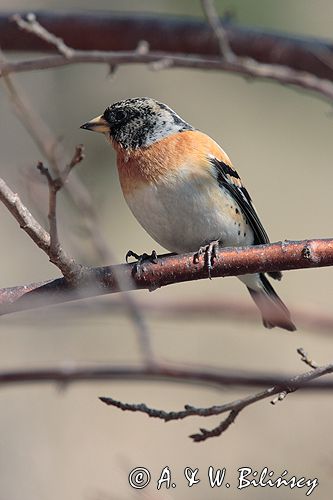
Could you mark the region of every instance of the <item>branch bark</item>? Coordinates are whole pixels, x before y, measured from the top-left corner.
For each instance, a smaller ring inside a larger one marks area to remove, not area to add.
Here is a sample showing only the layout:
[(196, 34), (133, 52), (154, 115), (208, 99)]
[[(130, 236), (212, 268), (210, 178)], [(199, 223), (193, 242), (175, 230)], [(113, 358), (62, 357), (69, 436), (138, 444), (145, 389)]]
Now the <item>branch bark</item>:
[[(229, 53), (233, 56), (226, 58), (198, 55), (194, 53), (184, 53), (180, 54), (172, 52), (144, 51), (136, 50), (140, 43), (136, 43), (136, 49), (131, 51), (122, 51), (116, 52), (95, 50), (83, 51), (70, 47), (61, 39), (49, 31), (37, 21), (34, 14), (28, 14), (26, 21), (17, 14), (11, 18), (18, 23), (21, 28), (45, 42), (47, 40), (47, 45), (61, 51), (61, 55), (20, 61), (3, 63), (0, 67), (0, 75), (4, 76), (13, 72), (32, 71), (30, 70), (53, 68), (78, 63), (104, 63), (113, 69), (122, 64), (150, 64), (153, 69), (175, 68), (177, 67), (227, 71), (242, 76), (260, 78), (276, 81), (285, 85), (294, 85), (307, 90), (312, 91), (327, 99), (333, 100), (333, 84), (327, 79), (320, 78), (316, 73), (300, 70), (297, 66), (283, 65), (279, 62), (270, 63), (258, 62), (255, 58), (240, 56), (235, 53), (231, 43)], [(327, 52), (317, 56), (329, 67), (331, 63)], [(224, 40), (229, 40), (227, 30), (221, 28), (224, 35)], [(149, 43), (145, 40), (145, 48), (149, 49)], [(217, 33), (211, 30), (215, 39)], [(64, 55), (64, 46), (67, 50)], [(67, 52), (70, 51), (70, 58)]]
[(322, 79), (310, 73), (305, 73), (284, 66), (276, 65), (259, 64), (253, 60), (249, 60), (245, 64), (237, 62), (229, 62), (218, 57), (207, 57), (190, 54), (173, 55), (173, 53), (151, 52), (142, 55), (136, 51), (124, 52), (80, 51), (76, 50), (70, 59), (62, 55), (57, 55), (5, 63), (0, 68), (0, 76), (16, 72), (22, 72), (55, 68), (82, 63), (103, 63), (113, 67), (128, 64), (148, 64), (153, 69), (159, 70), (167, 68), (179, 68), (227, 71), (241, 76), (259, 78), (275, 81), (284, 85), (294, 85), (309, 91), (312, 91), (329, 100), (333, 100), (333, 85), (330, 81)]
[[(151, 51), (181, 53), (189, 53), (208, 56), (217, 56), (219, 52), (219, 44), (207, 23), (195, 18), (167, 16), (128, 14), (116, 14), (110, 11), (85, 13), (79, 12), (63, 13), (48, 11), (35, 11), (38, 21), (50, 32), (63, 39), (66, 45), (78, 50), (117, 51), (133, 51), (141, 40), (147, 40)], [(248, 57), (264, 64), (281, 65), (318, 76), (317, 77), (333, 81), (333, 45), (330, 40), (301, 36), (295, 36), (263, 29), (238, 26), (226, 18), (222, 21), (231, 49), (237, 56)], [(23, 31), (18, 33), (16, 25), (12, 20), (17, 11), (8, 11), (0, 14), (0, 46), (5, 50), (29, 52), (33, 51), (44, 52), (54, 52), (56, 49), (41, 39)], [(22, 18), (27, 16), (28, 12), (19, 12)], [(126, 38), (122, 35), (126, 31)]]
[[(43, 284), (37, 283), (0, 291), (0, 302), (2, 314), (31, 308), (43, 305), (58, 303), (127, 290), (140, 289), (154, 290), (167, 285), (207, 278), (208, 272), (204, 257), (194, 264), (192, 254), (159, 256), (157, 263), (148, 262), (144, 263), (140, 273), (135, 272), (135, 264), (124, 264), (88, 269), (82, 272), (76, 287), (71, 286), (63, 277)], [(232, 248), (225, 248), (218, 251), (211, 274), (212, 277), (236, 276), (249, 273), (290, 270), (329, 266), (333, 265), (333, 239), (319, 240), (289, 241), (252, 247)]]

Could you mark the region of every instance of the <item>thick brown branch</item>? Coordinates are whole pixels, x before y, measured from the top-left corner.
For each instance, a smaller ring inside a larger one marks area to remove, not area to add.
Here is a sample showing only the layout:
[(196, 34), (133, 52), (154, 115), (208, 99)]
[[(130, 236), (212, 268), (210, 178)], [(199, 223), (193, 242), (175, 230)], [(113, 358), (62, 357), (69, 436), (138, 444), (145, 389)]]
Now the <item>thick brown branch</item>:
[[(130, 51), (136, 48), (140, 40), (147, 40), (151, 51), (200, 54), (207, 56), (217, 56), (219, 52), (219, 44), (206, 22), (192, 18), (178, 18), (165, 15), (161, 16), (145, 14), (116, 14), (110, 11), (100, 12), (94, 11), (86, 14), (81, 11), (67, 13), (35, 11), (39, 23), (49, 31), (64, 40), (67, 46), (80, 50)], [(331, 41), (310, 37), (294, 36), (262, 29), (254, 29), (238, 26), (228, 22), (223, 23), (232, 51), (240, 57), (248, 57), (265, 64), (280, 65), (315, 75), (320, 78), (333, 81), (333, 45)], [(16, 24), (10, 19), (18, 12), (13, 11), (0, 14), (0, 45), (4, 50), (25, 51), (48, 51), (56, 49), (41, 39), (23, 31), (18, 33)], [(20, 12), (21, 17), (26, 17), (27, 12)]]
[[(39, 288), (37, 284), (27, 285), (32, 291), (25, 294), (26, 288), (17, 287), (13, 293), (4, 292), (4, 298), (0, 295), (0, 302), (3, 306), (2, 312), (11, 312), (34, 307), (45, 304), (54, 304), (82, 298), (117, 292), (121, 290), (144, 289), (152, 290), (171, 284), (208, 278), (208, 275), (204, 257), (194, 264), (192, 254), (160, 256), (157, 263), (148, 262), (143, 265), (142, 270), (139, 274), (134, 272), (135, 264), (124, 264), (90, 269), (81, 274), (81, 278), (76, 288), (70, 287), (64, 279), (51, 280)], [(211, 277), (235, 276), (251, 273), (333, 266), (333, 239), (289, 241), (265, 245), (250, 247), (220, 249), (211, 272)], [(9, 294), (12, 305), (7, 302)], [(118, 286), (121, 280), (122, 287)]]

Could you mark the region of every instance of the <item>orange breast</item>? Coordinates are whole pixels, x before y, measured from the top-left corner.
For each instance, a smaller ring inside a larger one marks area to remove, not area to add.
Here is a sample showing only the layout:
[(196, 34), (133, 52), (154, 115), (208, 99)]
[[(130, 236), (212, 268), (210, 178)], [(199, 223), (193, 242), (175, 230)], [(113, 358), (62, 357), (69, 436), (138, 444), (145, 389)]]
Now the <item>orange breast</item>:
[(185, 166), (190, 166), (193, 170), (193, 174), (206, 174), (209, 164), (209, 160), (212, 155), (230, 165), (230, 160), (224, 151), (208, 136), (198, 131), (187, 131), (171, 135), (155, 143), (148, 147), (130, 150), (122, 148), (115, 141), (113, 145), (117, 153), (117, 163), (120, 181), (124, 194), (128, 193), (141, 186), (152, 183), (157, 183), (163, 176), (172, 171), (175, 173)]

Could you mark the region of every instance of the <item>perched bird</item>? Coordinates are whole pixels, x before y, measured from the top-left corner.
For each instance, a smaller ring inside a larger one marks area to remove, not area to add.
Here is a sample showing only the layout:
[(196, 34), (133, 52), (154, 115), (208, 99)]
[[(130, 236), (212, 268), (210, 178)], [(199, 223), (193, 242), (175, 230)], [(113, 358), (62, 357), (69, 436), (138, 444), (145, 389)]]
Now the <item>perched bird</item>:
[[(210, 252), (217, 242), (224, 247), (269, 244), (269, 239), (260, 221), (249, 194), (227, 155), (219, 145), (207, 135), (197, 130), (166, 105), (148, 97), (124, 99), (107, 107), (103, 114), (84, 124), (81, 128), (103, 133), (116, 151), (119, 176), (123, 194), (133, 214), (144, 228), (157, 242), (168, 250), (175, 253), (196, 252), (206, 246)], [(292, 331), (296, 329), (291, 319), (288, 309), (276, 293), (264, 273), (240, 276), (261, 312), (264, 326), (270, 328), (277, 326)], [(281, 272), (269, 273), (272, 278), (281, 279)]]

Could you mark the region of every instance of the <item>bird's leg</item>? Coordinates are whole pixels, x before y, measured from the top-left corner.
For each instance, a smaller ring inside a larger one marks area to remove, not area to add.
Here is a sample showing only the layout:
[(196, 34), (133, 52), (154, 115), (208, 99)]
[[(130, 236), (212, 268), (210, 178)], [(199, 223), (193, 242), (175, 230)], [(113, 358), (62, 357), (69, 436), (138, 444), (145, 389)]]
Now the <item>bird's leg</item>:
[(134, 266), (133, 269), (133, 273), (134, 273), (139, 275), (140, 273), (142, 264), (146, 261), (156, 264), (158, 260), (157, 254), (155, 250), (152, 251), (150, 255), (146, 253), (144, 253), (140, 255), (136, 253), (131, 250), (130, 249), (127, 253), (125, 258), (127, 263), (130, 257), (134, 257), (137, 261)]
[(217, 257), (217, 251), (219, 247), (220, 241), (218, 240), (214, 240), (207, 245), (201, 246), (198, 251), (194, 255), (193, 259), (194, 263), (198, 262), (201, 255), (205, 255), (205, 264), (207, 265), (208, 275), (209, 279), (211, 279), (211, 271), (213, 267), (214, 263), (214, 261)]

